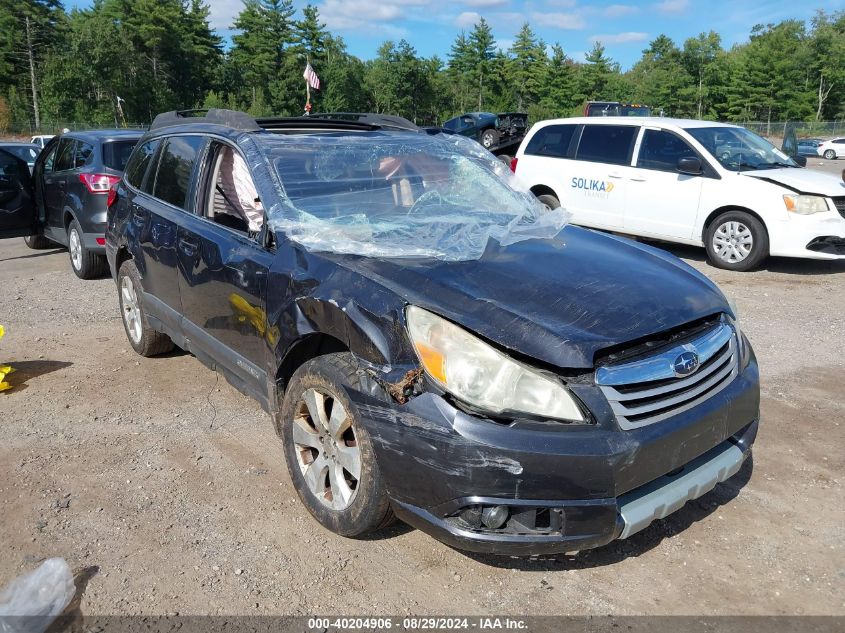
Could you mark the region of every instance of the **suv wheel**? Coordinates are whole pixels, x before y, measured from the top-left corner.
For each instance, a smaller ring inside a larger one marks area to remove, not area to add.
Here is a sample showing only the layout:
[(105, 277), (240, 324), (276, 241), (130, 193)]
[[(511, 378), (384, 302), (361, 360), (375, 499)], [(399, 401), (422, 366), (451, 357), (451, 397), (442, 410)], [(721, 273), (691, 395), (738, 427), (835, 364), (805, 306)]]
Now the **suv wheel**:
[(301, 366), (294, 374), (286, 390), (281, 408), (280, 422), (287, 466), (295, 488), (302, 502), (318, 522), (331, 531), (347, 537), (357, 537), (392, 523), (393, 515), (369, 436), (354, 405), (347, 394), (346, 386), (357, 387), (358, 381), (355, 365), (349, 353), (335, 353), (312, 359)]
[(493, 146), (497, 143), (499, 139), (499, 135), (497, 131), (493, 129), (489, 129), (482, 132), (481, 143), (484, 147), (488, 149)]
[(720, 268), (737, 271), (749, 271), (758, 266), (768, 255), (769, 244), (766, 229), (756, 217), (742, 211), (729, 211), (717, 217), (707, 228), (705, 238), (706, 249), (711, 263)]
[(142, 356), (149, 357), (168, 352), (174, 348), (174, 344), (168, 336), (151, 328), (148, 322), (141, 299), (141, 287), (140, 276), (134, 263), (130, 260), (122, 264), (118, 273), (117, 283), (118, 287), (120, 309), (126, 334), (133, 349)]
[(93, 279), (103, 276), (107, 267), (105, 257), (99, 254), (88, 251), (85, 247), (83, 239), (83, 233), (77, 220), (73, 220), (70, 225), (68, 231), (68, 247), (72, 268), (75, 274), (82, 279)]
[(824, 151), (824, 158), (828, 160), (835, 160), (837, 156), (835, 151), (831, 149)]
[(55, 247), (58, 245), (42, 235), (34, 235), (32, 236), (27, 236), (23, 238), (27, 247), (34, 250), (40, 250)]

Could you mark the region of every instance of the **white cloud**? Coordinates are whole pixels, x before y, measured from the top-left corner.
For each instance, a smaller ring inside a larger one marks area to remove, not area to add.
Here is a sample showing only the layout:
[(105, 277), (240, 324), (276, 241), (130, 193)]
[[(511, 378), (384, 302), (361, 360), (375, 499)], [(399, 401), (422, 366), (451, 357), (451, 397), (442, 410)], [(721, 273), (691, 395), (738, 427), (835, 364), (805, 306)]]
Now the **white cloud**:
[(614, 18), (629, 15), (637, 12), (638, 8), (634, 6), (621, 4), (614, 4), (606, 7), (602, 12), (605, 17)]
[(454, 22), (456, 26), (463, 28), (468, 28), (473, 26), (479, 21), (481, 17), (479, 13), (475, 12), (463, 12), (456, 17)]
[(664, 13), (677, 14), (685, 12), (690, 7), (690, 0), (664, 0), (654, 5), (657, 10)]
[(464, 0), (462, 3), (470, 7), (481, 8), (487, 8), (503, 6), (509, 2), (509, 0)]
[(383, 31), (386, 27), (382, 23), (389, 22), (408, 17), (408, 12), (416, 8), (430, 5), (430, 0), (325, 0), (317, 6), (321, 18), (329, 29), (344, 30), (369, 29), (375, 27)]
[(209, 3), (209, 23), (212, 28), (220, 30), (226, 30), (230, 29), (237, 16), (244, 7), (242, 0), (211, 0)]
[(530, 17), (531, 23), (537, 26), (548, 27), (554, 27), (564, 29), (576, 30), (585, 28), (585, 23), (583, 18), (579, 15), (571, 13), (565, 13), (553, 12), (549, 13), (539, 12), (531, 12)]
[(576, 0), (546, 0), (546, 6), (553, 6), (565, 8), (573, 8), (577, 4)]
[(590, 41), (600, 42), (605, 44), (612, 43), (622, 43), (646, 41), (648, 38), (648, 34), (644, 32), (621, 32), (623, 33), (611, 34), (599, 34), (590, 36)]

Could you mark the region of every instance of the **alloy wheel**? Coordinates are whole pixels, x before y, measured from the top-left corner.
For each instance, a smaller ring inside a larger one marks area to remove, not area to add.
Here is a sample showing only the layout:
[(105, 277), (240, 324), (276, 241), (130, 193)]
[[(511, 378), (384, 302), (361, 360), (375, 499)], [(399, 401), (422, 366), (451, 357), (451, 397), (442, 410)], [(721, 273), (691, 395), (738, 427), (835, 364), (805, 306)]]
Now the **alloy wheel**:
[(121, 280), (120, 289), (121, 303), (124, 322), (132, 342), (136, 344), (140, 342), (143, 333), (142, 326), (140, 308), (136, 291), (131, 278), (125, 275)]
[(754, 244), (753, 236), (749, 227), (741, 222), (731, 220), (719, 225), (713, 235), (712, 245), (717, 256), (722, 260), (729, 263), (737, 263), (743, 261), (751, 254)]
[(293, 441), (298, 464), (308, 489), (321, 503), (336, 511), (342, 511), (350, 506), (356, 495), (361, 474), (361, 455), (351, 417), (339, 400), (328, 393), (312, 388), (305, 391), (297, 405), (293, 423)]
[(82, 244), (78, 233), (75, 229), (71, 229), (69, 236), (69, 248), (72, 264), (75, 270), (81, 270), (82, 266)]

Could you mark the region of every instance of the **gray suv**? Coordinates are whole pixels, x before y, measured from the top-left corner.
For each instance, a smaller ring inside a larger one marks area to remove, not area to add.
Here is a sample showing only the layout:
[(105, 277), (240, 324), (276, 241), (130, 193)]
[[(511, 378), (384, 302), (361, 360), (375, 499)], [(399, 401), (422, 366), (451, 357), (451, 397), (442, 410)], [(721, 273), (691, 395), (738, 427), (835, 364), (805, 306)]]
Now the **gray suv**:
[(99, 130), (68, 133), (52, 138), (36, 160), (32, 175), (38, 230), (37, 234), (23, 238), (27, 245), (34, 249), (49, 248), (57, 243), (68, 247), (72, 269), (77, 276), (83, 279), (96, 278), (106, 273), (107, 267), (104, 255), (107, 200), (111, 186), (120, 179), (128, 159), (142, 132), (137, 130)]

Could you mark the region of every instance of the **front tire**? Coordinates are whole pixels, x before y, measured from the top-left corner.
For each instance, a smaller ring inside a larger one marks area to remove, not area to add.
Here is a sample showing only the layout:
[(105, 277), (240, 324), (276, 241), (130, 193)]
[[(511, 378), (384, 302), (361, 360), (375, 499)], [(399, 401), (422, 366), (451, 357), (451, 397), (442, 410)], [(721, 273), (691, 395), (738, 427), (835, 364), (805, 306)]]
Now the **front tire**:
[(768, 256), (769, 246), (768, 234), (763, 224), (755, 217), (743, 211), (728, 211), (718, 216), (708, 227), (705, 233), (705, 245), (710, 262), (715, 266), (723, 269), (743, 272), (753, 270)]
[(77, 220), (73, 220), (68, 229), (68, 249), (72, 268), (75, 274), (81, 279), (88, 280), (98, 278), (103, 276), (107, 269), (107, 263), (105, 258), (102, 254), (93, 253), (86, 248), (84, 243), (82, 230)]
[(835, 160), (837, 157), (836, 152), (833, 150), (826, 150), (823, 155), (825, 159), (830, 160)]
[(537, 196), (538, 201), (544, 204), (553, 210), (558, 208), (561, 206), (560, 202), (556, 196), (549, 194), (545, 194)]
[(499, 135), (497, 131), (493, 129), (489, 129), (482, 132), (481, 143), (486, 149), (489, 149), (495, 145), (499, 140)]
[(117, 281), (119, 302), (122, 319), (127, 337), (135, 352), (144, 357), (151, 357), (171, 351), (175, 346), (173, 342), (166, 334), (156, 331), (149, 325), (141, 298), (142, 294), (142, 287), (139, 274), (133, 261), (129, 260), (122, 264), (119, 270)]
[(287, 466), (294, 486), (302, 502), (314, 518), (327, 529), (346, 537), (357, 537), (386, 526), (393, 521), (393, 514), (371, 441), (356, 407), (347, 394), (346, 386), (354, 388), (359, 384), (355, 364), (349, 353), (336, 353), (318, 357), (305, 363), (295, 372), (288, 385), (283, 400), (279, 419)]
[(25, 236), (23, 239), (27, 247), (34, 250), (41, 250), (55, 247), (58, 245), (42, 235)]

